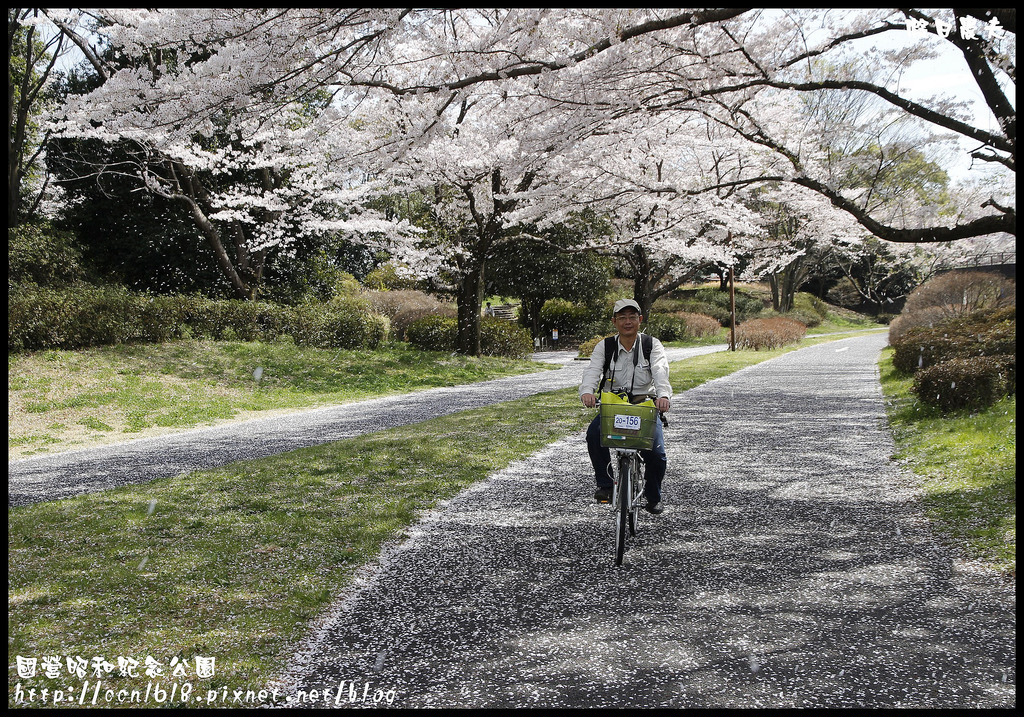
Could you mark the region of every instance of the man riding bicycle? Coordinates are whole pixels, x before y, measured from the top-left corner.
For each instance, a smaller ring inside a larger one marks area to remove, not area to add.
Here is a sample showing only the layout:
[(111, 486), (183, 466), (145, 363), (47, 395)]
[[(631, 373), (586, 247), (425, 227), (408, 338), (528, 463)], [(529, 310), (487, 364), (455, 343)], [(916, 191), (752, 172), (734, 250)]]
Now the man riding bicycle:
[[(597, 395), (602, 389), (628, 393), (630, 397), (654, 396), (657, 409), (665, 414), (670, 410), (672, 391), (669, 379), (669, 367), (664, 348), (659, 340), (640, 333), (640, 326), (643, 319), (638, 302), (630, 299), (623, 299), (616, 302), (613, 309), (613, 320), (618, 334), (596, 345), (584, 373), (579, 392), (583, 404), (590, 409), (597, 405)], [(661, 487), (667, 464), (661, 421), (655, 421), (655, 435), (652, 450), (640, 451), (645, 463), (645, 508), (652, 514), (662, 514)], [(602, 504), (611, 501), (613, 483), (608, 471), (610, 460), (610, 449), (600, 446), (601, 421), (598, 415), (590, 425), (587, 432), (588, 451), (594, 468), (597, 487), (594, 498)], [(612, 382), (610, 387), (603, 385), (606, 380)]]

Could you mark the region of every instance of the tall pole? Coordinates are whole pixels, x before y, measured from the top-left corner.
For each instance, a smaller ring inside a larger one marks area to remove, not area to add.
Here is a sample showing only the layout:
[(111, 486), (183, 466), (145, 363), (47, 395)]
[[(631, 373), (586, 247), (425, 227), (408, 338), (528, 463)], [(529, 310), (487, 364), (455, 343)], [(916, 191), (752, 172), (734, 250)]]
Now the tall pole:
[[(735, 338), (736, 320), (735, 295), (735, 256), (733, 256), (730, 266), (730, 295), (731, 331), (730, 350), (736, 352), (736, 342)], [(732, 248), (732, 236), (730, 231), (728, 237), (731, 250)]]

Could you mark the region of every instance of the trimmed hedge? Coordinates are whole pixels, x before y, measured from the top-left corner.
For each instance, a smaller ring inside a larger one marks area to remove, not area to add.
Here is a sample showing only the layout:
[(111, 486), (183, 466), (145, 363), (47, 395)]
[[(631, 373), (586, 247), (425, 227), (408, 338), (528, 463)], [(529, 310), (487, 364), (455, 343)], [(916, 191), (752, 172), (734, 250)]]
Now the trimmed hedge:
[[(482, 355), (521, 358), (528, 356), (533, 350), (533, 344), (529, 331), (503, 319), (492, 317), (482, 317), (481, 322), (481, 351)], [(432, 315), (413, 321), (407, 328), (405, 333), (407, 341), (414, 347), (421, 350), (452, 352), (455, 347), (457, 332), (457, 319), (448, 316)]]
[(954, 358), (966, 358), (980, 356), (1015, 355), (1015, 307), (1005, 307), (952, 318), (938, 323), (931, 327), (918, 326), (909, 330), (897, 339), (889, 339), (893, 349), (893, 365), (896, 370), (907, 375)]
[(420, 350), (433, 351), (453, 351), (457, 334), (457, 318), (439, 315), (430, 315), (415, 320), (408, 325), (405, 331), (406, 340), (414, 347)]
[(767, 318), (760, 318), (746, 321), (737, 327), (735, 334), (737, 349), (775, 349), (800, 340), (806, 335), (807, 326), (797, 320), (781, 316)]
[(558, 329), (561, 336), (576, 337), (581, 337), (599, 315), (595, 310), (563, 299), (550, 299), (543, 304), (540, 313), (540, 327), (542, 332), (549, 334), (554, 329)]
[(366, 302), (351, 298), (338, 299), (325, 304), (309, 304), (291, 307), (262, 302), (231, 300), (213, 300), (198, 296), (155, 296), (133, 293), (122, 287), (77, 284), (66, 288), (52, 289), (24, 284), (9, 292), (8, 316), (9, 352), (49, 349), (74, 349), (92, 346), (137, 342), (159, 342), (196, 336), (227, 340), (272, 341), (284, 334), (291, 335), (298, 344), (324, 348), (374, 348), (387, 339), (388, 319), (369, 312)]
[(912, 390), (922, 402), (946, 412), (961, 410), (978, 410), (990, 406), (1004, 396), (1015, 391), (1015, 356), (977, 356), (966, 358), (954, 358), (923, 369), (916, 373)]
[(889, 338), (893, 349), (893, 367), (902, 374), (915, 374), (912, 390), (921, 402), (946, 412), (960, 410), (978, 410), (989, 406), (1005, 395), (1015, 393), (1015, 306), (986, 310), (943, 320), (931, 327), (917, 326), (906, 331), (896, 339)]

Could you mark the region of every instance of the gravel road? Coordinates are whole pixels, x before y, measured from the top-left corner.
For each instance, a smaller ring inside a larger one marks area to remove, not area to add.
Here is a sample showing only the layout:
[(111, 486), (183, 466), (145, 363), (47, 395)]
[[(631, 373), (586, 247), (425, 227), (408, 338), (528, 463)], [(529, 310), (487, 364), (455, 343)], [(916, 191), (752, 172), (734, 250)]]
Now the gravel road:
[[(466, 385), (440, 388), (230, 424), (105, 446), (9, 461), (9, 506), (19, 506), (117, 487), (218, 466), (240, 460), (260, 458), (299, 448), (324, 444), (353, 436), (417, 422), (447, 414), (579, 384), (586, 362), (573, 361), (576, 351), (535, 354), (536, 361), (560, 365), (559, 369)], [(724, 344), (705, 347), (667, 349), (671, 361), (725, 349)]]
[(805, 348), (703, 385), (676, 398), (668, 431), (669, 471), (665, 481), (666, 512), (657, 519), (646, 515), (622, 568), (612, 566), (612, 518), (608, 508), (592, 504), (592, 478), (582, 436), (574, 436), (488, 478), (440, 507), (385, 552), (312, 632), (278, 685), (297, 707), (317, 689), (316, 706), (335, 706), (341, 684), (342, 707), (487, 707), (975, 708), (1015, 706), (1015, 600), (1013, 584), (958, 563), (941, 547), (923, 518), (913, 485), (892, 460), (875, 362), (886, 337), (878, 334)]

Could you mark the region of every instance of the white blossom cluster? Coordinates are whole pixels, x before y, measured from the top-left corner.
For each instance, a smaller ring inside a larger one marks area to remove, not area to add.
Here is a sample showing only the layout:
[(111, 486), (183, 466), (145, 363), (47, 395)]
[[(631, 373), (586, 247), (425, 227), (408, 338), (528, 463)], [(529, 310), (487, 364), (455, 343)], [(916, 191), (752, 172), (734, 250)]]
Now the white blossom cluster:
[[(51, 126), (65, 135), (134, 143), (139, 149), (134, 171), (148, 190), (200, 205), (182, 178), (203, 173), (224, 179), (203, 198), (206, 221), (243, 227), (252, 251), (286, 246), (302, 233), (341, 232), (389, 247), (398, 261), (420, 274), (460, 271), (494, 253), (508, 237), (563, 221), (587, 207), (607, 217), (614, 229), (608, 243), (643, 242), (649, 251), (693, 261), (727, 262), (765, 242), (768, 218), (756, 214), (765, 201), (791, 210), (808, 240), (849, 250), (868, 232), (849, 217), (850, 206), (876, 211), (880, 193), (838, 182), (844, 174), (870, 171), (871, 148), (913, 138), (921, 148), (939, 137), (890, 107), (855, 100), (841, 87), (811, 97), (794, 84), (830, 77), (854, 84), (931, 56), (928, 43), (906, 36), (903, 54), (870, 48), (844, 55), (838, 38), (903, 26), (895, 10), (694, 11), (644, 8), (581, 9), (183, 8), (175, 9), (103, 9), (93, 37), (96, 47), (112, 51), (109, 77), (95, 91), (70, 101)], [(923, 222), (949, 226), (994, 212), (977, 203), (953, 213), (921, 198), (888, 193), (884, 219), (909, 227)], [(417, 227), (368, 208), (373, 198), (403, 193), (423, 197), (431, 215)], [(766, 272), (803, 248), (799, 242), (759, 264)], [(938, 98), (933, 110), (961, 116), (955, 100)], [(51, 10), (54, 22), (71, 17)]]

